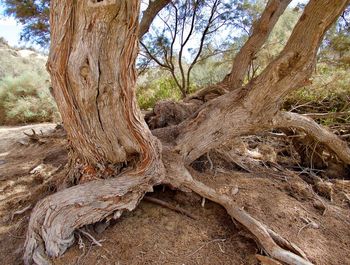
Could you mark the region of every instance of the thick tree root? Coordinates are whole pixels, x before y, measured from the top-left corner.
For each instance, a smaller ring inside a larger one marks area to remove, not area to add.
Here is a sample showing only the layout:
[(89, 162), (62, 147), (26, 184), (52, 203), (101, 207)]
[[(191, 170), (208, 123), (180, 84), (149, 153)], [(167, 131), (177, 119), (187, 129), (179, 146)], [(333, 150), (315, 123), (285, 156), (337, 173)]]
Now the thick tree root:
[(231, 217), (245, 227), (249, 232), (253, 234), (257, 242), (268, 255), (274, 259), (292, 265), (311, 265), (312, 263), (308, 261), (305, 254), (298, 248), (291, 243), (280, 236), (255, 219), (243, 210), (237, 207), (229, 196), (222, 194), (198, 181), (194, 180), (189, 181), (187, 177), (187, 181), (183, 185), (192, 190), (200, 195), (217, 203), (223, 206)]
[(146, 192), (152, 191), (152, 187), (158, 182), (141, 177), (142, 178), (128, 174), (117, 178), (106, 180), (99, 180), (72, 187), (56, 193), (40, 201), (33, 210), (29, 224), (25, 246), (24, 260), (25, 264), (50, 264), (46, 256), (53, 257), (57, 257), (63, 254), (74, 242), (73, 232), (80, 227), (100, 221), (109, 216), (117, 218), (126, 210), (131, 211), (136, 207)]
[(25, 246), (25, 252), (24, 256), (25, 264), (50, 264), (48, 257), (57, 257), (63, 254), (74, 242), (73, 231), (85, 225), (95, 223), (109, 217), (119, 218), (124, 210), (133, 210), (138, 204), (146, 192), (151, 191), (153, 186), (162, 183), (184, 190), (191, 190), (206, 198), (223, 206), (231, 217), (243, 226), (250, 232), (267, 255), (276, 260), (291, 265), (311, 265), (302, 251), (291, 243), (280, 236), (255, 219), (243, 210), (237, 207), (230, 196), (221, 192), (217, 191), (194, 179), (187, 169), (177, 163), (173, 163), (174, 160), (178, 162), (178, 155), (163, 155), (166, 165), (166, 178), (162, 180), (162, 176), (153, 178), (127, 174), (113, 179), (93, 181), (88, 183), (72, 187), (52, 195), (39, 202), (34, 209), (30, 221)]

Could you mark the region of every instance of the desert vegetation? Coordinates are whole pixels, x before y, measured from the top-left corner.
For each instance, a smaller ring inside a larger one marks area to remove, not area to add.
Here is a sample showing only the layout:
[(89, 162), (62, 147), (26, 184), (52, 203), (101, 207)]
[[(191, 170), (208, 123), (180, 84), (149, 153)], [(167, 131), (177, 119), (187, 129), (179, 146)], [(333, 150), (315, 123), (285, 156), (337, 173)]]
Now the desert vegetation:
[(0, 125), (19, 125), (29, 123), (34, 123), (52, 121), (59, 121), (59, 116), (55, 102), (49, 91), (50, 83), (48, 74), (45, 69), (46, 56), (42, 55), (35, 51), (24, 49), (10, 47), (4, 40), (1, 40), (0, 49), (0, 114)]

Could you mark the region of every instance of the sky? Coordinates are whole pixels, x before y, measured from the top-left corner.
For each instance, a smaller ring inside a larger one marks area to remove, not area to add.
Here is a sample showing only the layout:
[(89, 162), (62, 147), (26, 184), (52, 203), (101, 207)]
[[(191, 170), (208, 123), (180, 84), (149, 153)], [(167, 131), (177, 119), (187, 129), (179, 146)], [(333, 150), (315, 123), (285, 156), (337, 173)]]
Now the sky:
[[(17, 23), (15, 19), (11, 17), (5, 17), (3, 14), (4, 8), (1, 3), (0, 6), (0, 36), (6, 39), (11, 46), (16, 46), (29, 45), (20, 41), (20, 33), (22, 29), (21, 25)], [(303, 2), (304, 4), (307, 0), (293, 0), (290, 5), (294, 6), (299, 2)]]
[(23, 27), (19, 24), (17, 24), (14, 18), (10, 18), (1, 16), (0, 19), (0, 36), (6, 39), (11, 46), (19, 46), (20, 42), (20, 33)]

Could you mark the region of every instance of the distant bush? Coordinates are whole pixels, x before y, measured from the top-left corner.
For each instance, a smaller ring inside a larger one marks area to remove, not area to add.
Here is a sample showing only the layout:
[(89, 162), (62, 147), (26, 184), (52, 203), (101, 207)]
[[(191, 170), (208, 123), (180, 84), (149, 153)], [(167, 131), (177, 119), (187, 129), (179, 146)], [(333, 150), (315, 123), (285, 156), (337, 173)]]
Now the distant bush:
[(0, 124), (17, 124), (52, 121), (58, 119), (58, 112), (54, 101), (49, 91), (49, 84), (48, 80), (45, 80), (45, 76), (41, 76), (34, 72), (26, 72), (16, 77), (10, 76), (4, 77), (0, 82)]
[[(157, 101), (166, 99), (179, 100), (181, 97), (180, 91), (176, 86), (174, 79), (169, 76), (165, 74), (163, 75), (158, 71), (146, 74), (145, 76), (141, 77), (138, 83), (137, 92), (137, 98), (140, 109), (146, 109), (153, 108)], [(158, 76), (158, 78), (155, 77)]]

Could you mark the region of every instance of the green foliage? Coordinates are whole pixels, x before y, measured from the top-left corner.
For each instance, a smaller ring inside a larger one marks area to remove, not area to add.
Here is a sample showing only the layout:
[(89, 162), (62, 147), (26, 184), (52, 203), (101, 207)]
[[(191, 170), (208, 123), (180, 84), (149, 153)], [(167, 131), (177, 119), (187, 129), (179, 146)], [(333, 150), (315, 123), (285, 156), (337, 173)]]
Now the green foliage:
[[(139, 78), (137, 90), (137, 98), (140, 109), (146, 109), (153, 108), (157, 101), (168, 99), (175, 100), (180, 100), (181, 96), (179, 89), (177, 89), (174, 79), (169, 76), (163, 71), (159, 71), (155, 70), (156, 71), (149, 70), (145, 75)], [(161, 75), (158, 79), (154, 77)]]
[(7, 124), (13, 124), (39, 122), (58, 120), (59, 118), (55, 103), (49, 91), (49, 76), (45, 69), (46, 57), (30, 50), (17, 50), (11, 47), (5, 42), (0, 40), (0, 125)]
[(4, 43), (0, 42), (0, 79), (1, 79), (7, 76), (18, 76), (25, 72), (35, 72), (40, 76), (44, 77), (48, 80), (48, 74), (45, 68), (46, 57), (42, 55), (32, 51), (28, 50), (17, 50), (8, 46)]
[(194, 68), (192, 74), (192, 86), (196, 91), (196, 88), (202, 88), (209, 85), (217, 83), (223, 80), (225, 76), (231, 69), (231, 64), (232, 60), (225, 61), (222, 56), (218, 57), (212, 57), (202, 62), (197, 64)]
[(41, 76), (34, 72), (26, 72), (16, 77), (7, 76), (0, 81), (0, 124), (17, 124), (39, 122), (52, 121), (56, 117), (58, 117), (56, 106), (54, 101), (49, 91), (49, 84), (42, 75)]
[(258, 53), (256, 58), (254, 62), (255, 66), (257, 68), (257, 73), (260, 73), (282, 50), (287, 42), (290, 35), (302, 12), (298, 9), (287, 8), (283, 14), (282, 14), (271, 33), (267, 41), (263, 47)]

